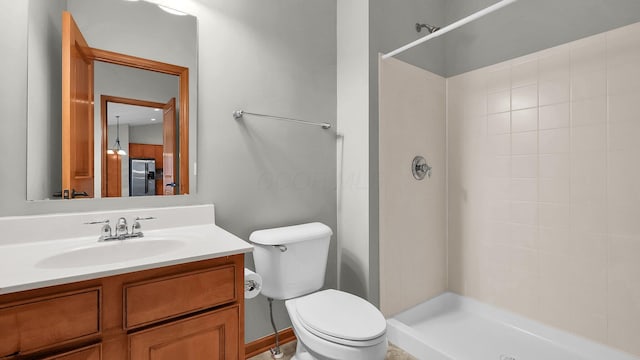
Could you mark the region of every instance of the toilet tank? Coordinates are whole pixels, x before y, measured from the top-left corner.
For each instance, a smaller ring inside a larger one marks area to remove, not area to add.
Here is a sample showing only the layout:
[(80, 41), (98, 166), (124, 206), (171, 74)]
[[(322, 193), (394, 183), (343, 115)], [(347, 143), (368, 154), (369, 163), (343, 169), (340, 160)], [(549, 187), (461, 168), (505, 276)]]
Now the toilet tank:
[(261, 230), (252, 233), (249, 240), (254, 244), (253, 256), (257, 273), (263, 278), (261, 293), (269, 298), (284, 300), (301, 296), (318, 290), (323, 286), (324, 282), (329, 246), (332, 230), (327, 226), (319, 222)]

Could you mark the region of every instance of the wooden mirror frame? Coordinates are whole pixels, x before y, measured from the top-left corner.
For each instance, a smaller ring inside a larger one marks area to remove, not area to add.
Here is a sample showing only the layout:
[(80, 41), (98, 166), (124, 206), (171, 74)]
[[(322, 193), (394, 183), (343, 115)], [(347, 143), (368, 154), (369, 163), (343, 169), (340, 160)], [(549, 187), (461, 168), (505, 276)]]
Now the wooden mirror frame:
[[(178, 195), (185, 195), (189, 193), (189, 68), (123, 54), (100, 49), (91, 48), (90, 52), (93, 60), (108, 63), (157, 72), (177, 76), (179, 77), (179, 122), (178, 157), (174, 160), (179, 164), (173, 168), (179, 168)], [(106, 150), (106, 135), (103, 131), (102, 138), (102, 148)], [(102, 171), (104, 174), (106, 165), (104, 161), (102, 163)]]

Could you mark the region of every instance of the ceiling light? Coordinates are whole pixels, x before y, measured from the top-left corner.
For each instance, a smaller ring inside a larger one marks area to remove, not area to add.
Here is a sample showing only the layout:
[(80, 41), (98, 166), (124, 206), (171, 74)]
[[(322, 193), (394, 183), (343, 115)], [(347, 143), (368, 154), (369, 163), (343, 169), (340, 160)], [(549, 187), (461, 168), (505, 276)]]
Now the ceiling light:
[(114, 144), (113, 148), (107, 150), (107, 154), (114, 154), (123, 155), (127, 155), (126, 151), (121, 147), (119, 136), (119, 117), (121, 116), (116, 116), (117, 121), (116, 136), (116, 140)]
[(151, 118), (151, 121), (156, 121), (156, 118)]

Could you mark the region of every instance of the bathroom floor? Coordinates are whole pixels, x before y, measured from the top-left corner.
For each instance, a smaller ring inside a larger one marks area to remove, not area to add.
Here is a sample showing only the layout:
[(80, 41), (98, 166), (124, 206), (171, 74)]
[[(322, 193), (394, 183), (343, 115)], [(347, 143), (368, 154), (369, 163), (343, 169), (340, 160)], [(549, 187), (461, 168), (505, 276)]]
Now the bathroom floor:
[[(389, 348), (385, 360), (417, 360), (417, 359), (396, 346), (389, 344)], [(290, 360), (295, 353), (296, 346), (296, 342), (294, 341), (281, 346), (281, 350), (284, 355), (282, 360)], [(268, 351), (267, 352), (257, 355), (247, 360), (271, 360), (272, 358)]]

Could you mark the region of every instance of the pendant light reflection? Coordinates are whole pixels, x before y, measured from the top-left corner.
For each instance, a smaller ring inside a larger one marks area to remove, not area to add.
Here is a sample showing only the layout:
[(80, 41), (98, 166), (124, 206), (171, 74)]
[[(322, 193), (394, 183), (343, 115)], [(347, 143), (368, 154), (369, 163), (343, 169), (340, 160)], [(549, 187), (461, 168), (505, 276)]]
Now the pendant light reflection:
[(121, 147), (119, 136), (119, 120), (120, 116), (116, 116), (117, 121), (116, 128), (116, 139), (113, 147), (112, 148), (107, 150), (107, 154), (108, 154), (112, 155), (117, 153), (119, 155), (127, 155), (126, 151)]

